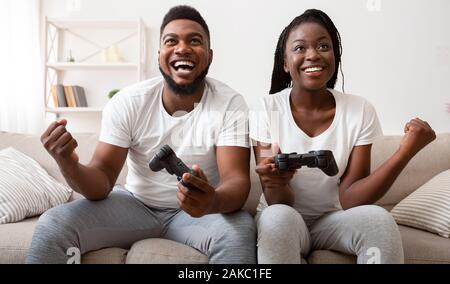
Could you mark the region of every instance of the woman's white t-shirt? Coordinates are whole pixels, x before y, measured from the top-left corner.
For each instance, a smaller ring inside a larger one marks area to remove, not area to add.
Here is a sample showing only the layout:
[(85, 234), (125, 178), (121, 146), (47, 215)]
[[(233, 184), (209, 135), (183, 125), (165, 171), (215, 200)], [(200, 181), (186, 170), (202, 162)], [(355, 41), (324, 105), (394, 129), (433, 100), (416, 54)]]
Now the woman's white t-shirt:
[[(315, 150), (331, 150), (336, 161), (339, 171), (337, 175), (330, 177), (323, 173), (320, 169), (303, 167), (297, 171), (290, 183), (291, 188), (295, 191), (295, 201), (293, 207), (307, 219), (313, 219), (327, 212), (342, 209), (339, 199), (339, 192), (338, 188), (340, 179), (345, 171), (352, 149), (356, 146), (372, 144), (376, 138), (382, 135), (380, 124), (374, 107), (366, 100), (360, 96), (345, 94), (332, 89), (328, 90), (333, 94), (336, 104), (335, 116), (329, 128), (316, 137), (310, 137), (299, 128), (293, 117), (290, 105), (290, 99), (291, 87), (280, 92), (263, 98), (261, 108), (252, 110), (250, 114), (249, 123), (250, 138), (255, 141), (272, 144), (277, 142), (282, 153), (289, 153), (296, 152), (300, 154)], [(257, 211), (263, 210), (267, 205), (263, 194)]]
[(168, 114), (162, 102), (162, 97), (164, 82), (163, 77), (157, 77), (123, 89), (110, 100), (103, 111), (102, 126), (99, 140), (106, 143), (129, 149), (127, 160), (128, 170), (125, 187), (137, 198), (145, 204), (152, 207), (167, 208), (179, 208), (176, 195), (178, 190), (176, 177), (170, 174), (164, 169), (158, 172), (150, 171), (149, 163), (155, 154), (163, 145), (168, 144), (189, 168), (194, 164), (198, 164), (207, 177), (210, 184), (217, 187), (219, 181), (219, 177), (215, 151), (218, 146), (228, 146), (249, 147), (248, 134), (248, 109), (243, 97), (225, 84), (211, 78), (206, 78), (206, 87), (200, 102), (188, 113), (176, 113), (172, 115)]

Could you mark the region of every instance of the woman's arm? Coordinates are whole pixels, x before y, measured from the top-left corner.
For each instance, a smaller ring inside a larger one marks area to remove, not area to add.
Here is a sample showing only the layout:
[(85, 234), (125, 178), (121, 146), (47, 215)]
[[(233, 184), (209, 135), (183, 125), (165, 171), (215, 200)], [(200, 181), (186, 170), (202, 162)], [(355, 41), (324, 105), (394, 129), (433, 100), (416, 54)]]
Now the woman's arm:
[(417, 118), (407, 123), (405, 127), (405, 134), (401, 142), (398, 150), (386, 161), (370, 175), (371, 145), (357, 146), (352, 150), (346, 170), (341, 180), (339, 188), (339, 196), (342, 208), (347, 209), (357, 206), (374, 203), (385, 194), (408, 163), (419, 151), (436, 138), (435, 133), (427, 123)]
[(288, 171), (280, 173), (276, 167), (273, 157), (279, 152), (279, 147), (275, 145), (257, 142), (257, 146), (254, 147), (254, 151), (256, 159), (256, 171), (260, 177), (263, 193), (268, 204), (268, 205), (277, 204), (285, 204), (291, 206), (294, 204), (294, 191), (290, 188), (289, 183), (296, 171)]

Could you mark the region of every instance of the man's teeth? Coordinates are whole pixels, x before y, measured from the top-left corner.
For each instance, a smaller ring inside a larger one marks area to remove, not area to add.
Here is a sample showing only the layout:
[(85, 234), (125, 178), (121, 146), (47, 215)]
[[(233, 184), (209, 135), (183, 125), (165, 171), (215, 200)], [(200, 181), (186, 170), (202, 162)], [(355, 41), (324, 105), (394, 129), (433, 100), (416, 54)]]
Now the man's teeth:
[(321, 67), (309, 67), (311, 68), (307, 68), (306, 67), (305, 72), (309, 73), (312, 72), (322, 71), (324, 69)]
[(176, 63), (175, 61), (174, 67), (178, 68), (178, 67), (182, 66), (186, 66), (192, 68), (194, 67), (194, 63), (189, 61), (177, 61)]

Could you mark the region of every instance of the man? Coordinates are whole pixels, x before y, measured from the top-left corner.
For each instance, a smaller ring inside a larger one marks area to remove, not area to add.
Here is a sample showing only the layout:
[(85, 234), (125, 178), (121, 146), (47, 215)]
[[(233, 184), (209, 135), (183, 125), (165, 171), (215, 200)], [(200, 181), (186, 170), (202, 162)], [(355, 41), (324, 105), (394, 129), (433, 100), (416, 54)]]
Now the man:
[[(171, 9), (164, 17), (160, 32), (159, 67), (163, 76), (142, 82), (123, 90), (111, 99), (103, 112), (102, 127), (98, 144), (89, 165), (79, 164), (75, 150), (77, 143), (66, 129), (67, 120), (61, 120), (50, 125), (41, 138), (46, 149), (53, 156), (70, 186), (87, 198), (56, 207), (43, 214), (39, 220), (27, 259), (27, 263), (66, 263), (68, 259), (67, 249), (78, 248), (82, 253), (107, 247), (119, 247), (128, 248), (138, 240), (155, 237), (168, 239), (189, 245), (207, 255), (210, 263), (256, 263), (254, 222), (250, 214), (238, 210), (244, 205), (250, 189), (248, 138), (246, 128), (247, 107), (243, 97), (222, 83), (206, 77), (213, 57), (208, 26), (198, 11), (188, 6), (178, 6)], [(187, 173), (182, 178), (186, 188), (165, 170), (154, 172), (149, 169), (149, 162), (158, 150), (165, 144), (169, 145), (187, 165), (191, 165), (197, 176)], [(128, 174), (125, 188), (114, 185), (128, 155)]]

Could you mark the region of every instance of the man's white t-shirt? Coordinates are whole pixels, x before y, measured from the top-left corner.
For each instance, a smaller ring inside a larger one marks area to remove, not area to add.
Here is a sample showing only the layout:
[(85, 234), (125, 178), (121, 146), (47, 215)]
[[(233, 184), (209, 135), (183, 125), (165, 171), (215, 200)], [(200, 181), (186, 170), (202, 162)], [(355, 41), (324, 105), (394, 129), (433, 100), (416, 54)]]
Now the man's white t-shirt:
[[(329, 128), (319, 135), (313, 138), (304, 133), (294, 120), (290, 106), (290, 99), (291, 87), (280, 92), (263, 98), (261, 109), (252, 110), (250, 114), (250, 139), (269, 144), (277, 143), (282, 153), (289, 153), (296, 152), (300, 154), (315, 150), (331, 150), (336, 161), (339, 171), (337, 175), (330, 177), (317, 168), (303, 167), (297, 171), (290, 183), (291, 188), (295, 191), (295, 202), (293, 206), (305, 219), (313, 219), (327, 212), (342, 209), (339, 199), (339, 192), (338, 188), (340, 179), (345, 171), (352, 149), (356, 146), (372, 144), (376, 138), (382, 135), (380, 124), (374, 107), (366, 100), (359, 96), (344, 94), (332, 89), (328, 90), (333, 94), (336, 104), (335, 116)], [(263, 195), (257, 210), (263, 210), (267, 205)]]
[(155, 154), (163, 145), (168, 144), (180, 159), (190, 168), (194, 164), (198, 164), (207, 177), (211, 185), (217, 186), (219, 182), (218, 169), (215, 152), (215, 146), (230, 146), (249, 147), (248, 134), (248, 109), (243, 97), (223, 83), (210, 78), (206, 78), (206, 87), (200, 102), (189, 113), (177, 112), (172, 115), (168, 114), (162, 103), (162, 97), (164, 81), (161, 76), (153, 79), (147, 80), (122, 90), (114, 96), (106, 106), (103, 112), (101, 133), (99, 140), (106, 143), (129, 149), (127, 160), (128, 171), (125, 188), (141, 201), (148, 206), (162, 208), (179, 208), (176, 196), (178, 182), (175, 176), (170, 174), (164, 169), (158, 172), (153, 172), (149, 167), (149, 163)]

